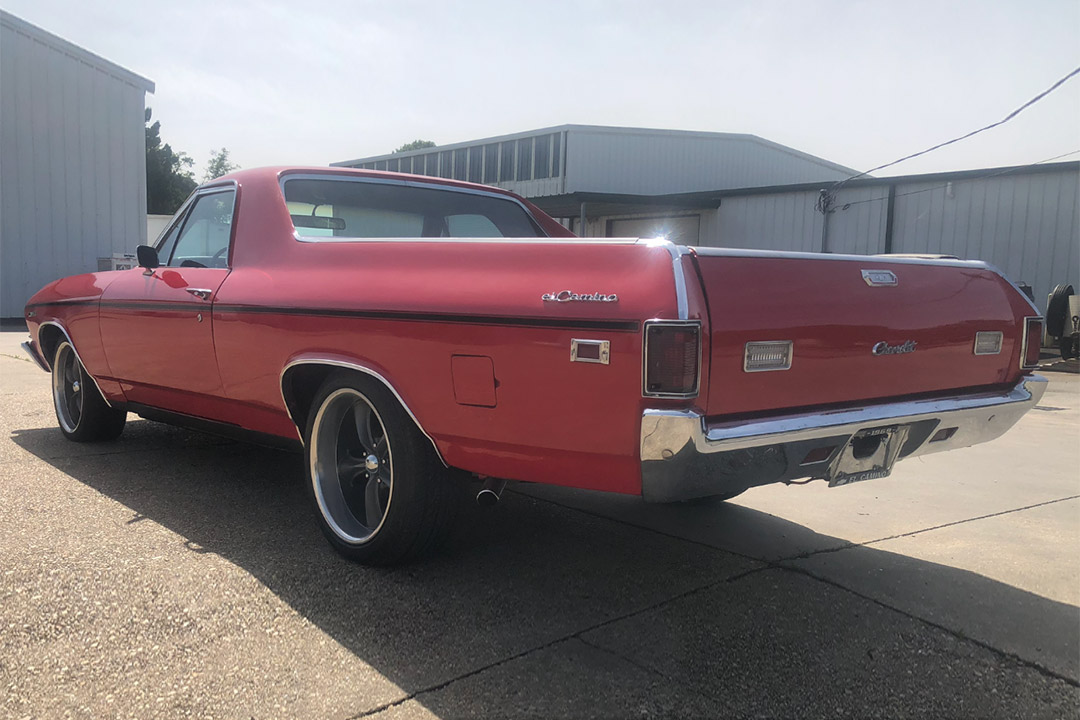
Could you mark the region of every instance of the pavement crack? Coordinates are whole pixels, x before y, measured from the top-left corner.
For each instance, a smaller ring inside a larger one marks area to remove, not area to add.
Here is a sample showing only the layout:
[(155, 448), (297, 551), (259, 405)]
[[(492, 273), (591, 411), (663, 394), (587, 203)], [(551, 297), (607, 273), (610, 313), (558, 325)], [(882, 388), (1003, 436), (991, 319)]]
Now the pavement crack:
[[(456, 683), (535, 653), (574, 639), (593, 645), (582, 639), (583, 635), (615, 623), (630, 619), (662, 607), (668, 604), (714, 588), (731, 580), (745, 576), (747, 572), (735, 576), (722, 578), (705, 583), (631, 611), (592, 624), (587, 627), (560, 636), (543, 643), (484, 665), (454, 677), (409, 693), (403, 697), (355, 715), (349, 716), (349, 720), (356, 720), (374, 715), (390, 708), (399, 706), (421, 696), (436, 692)], [(758, 570), (771, 568), (755, 568)]]
[(17, 360), (26, 362), (32, 364), (36, 364), (28, 358), (20, 357), (19, 356), (6, 353), (0, 353), (0, 357), (4, 357)]
[(782, 563), (805, 559), (819, 555), (835, 553), (858, 547), (866, 547), (891, 540), (915, 536), (921, 534), (985, 519), (993, 518), (1059, 503), (1079, 499), (1079, 494), (1060, 498), (1011, 509), (941, 524), (934, 526), (897, 534), (863, 542), (850, 542), (831, 548), (820, 549), (779, 559), (777, 563)]
[(817, 574), (805, 568), (790, 566), (780, 566), (775, 569), (796, 573), (843, 591), (914, 621), (934, 628), (964, 642), (969, 642), (1000, 657), (1009, 659), (1019, 665), (1032, 669), (1045, 676), (1062, 681), (1074, 687), (1080, 688), (1080, 680), (1060, 673), (1013, 653), (1003, 650), (978, 639), (966, 635), (961, 632), (892, 605), (886, 602), (848, 587), (834, 580)]

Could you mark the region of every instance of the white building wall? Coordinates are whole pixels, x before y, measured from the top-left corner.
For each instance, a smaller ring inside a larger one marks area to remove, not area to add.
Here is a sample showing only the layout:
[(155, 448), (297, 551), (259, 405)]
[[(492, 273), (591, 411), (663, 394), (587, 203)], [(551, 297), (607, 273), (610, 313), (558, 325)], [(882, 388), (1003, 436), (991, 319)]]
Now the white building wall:
[(115, 252), (131, 252), (146, 239), (144, 99), (154, 84), (0, 10), (0, 317), (21, 317), (25, 302), (36, 290), (57, 277), (98, 270), (99, 258), (108, 258)]

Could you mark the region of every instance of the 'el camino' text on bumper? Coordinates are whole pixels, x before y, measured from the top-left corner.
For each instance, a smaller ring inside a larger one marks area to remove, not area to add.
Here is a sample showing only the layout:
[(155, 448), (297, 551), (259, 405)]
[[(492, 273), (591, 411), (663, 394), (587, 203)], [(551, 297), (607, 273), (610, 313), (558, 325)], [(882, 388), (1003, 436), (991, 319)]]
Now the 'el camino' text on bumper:
[(665, 502), (738, 492), (748, 487), (811, 477), (823, 477), (833, 459), (858, 431), (884, 426), (905, 425), (910, 428), (898, 459), (978, 444), (999, 437), (1040, 401), (1048, 382), (1041, 375), (1026, 375), (1010, 392), (987, 393), (874, 405), (853, 409), (779, 417), (755, 421), (707, 425), (704, 416), (692, 411), (646, 410), (642, 417), (641, 442), (642, 495), (646, 501)]

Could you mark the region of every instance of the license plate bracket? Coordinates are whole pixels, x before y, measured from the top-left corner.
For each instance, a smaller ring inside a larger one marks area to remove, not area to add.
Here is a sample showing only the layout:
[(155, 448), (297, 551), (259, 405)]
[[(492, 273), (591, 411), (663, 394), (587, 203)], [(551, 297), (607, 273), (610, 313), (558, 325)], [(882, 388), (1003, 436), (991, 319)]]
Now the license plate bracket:
[(829, 487), (841, 486), (860, 481), (881, 478), (889, 476), (901, 449), (906, 442), (910, 428), (907, 424), (863, 429), (855, 433), (833, 462), (826, 474)]

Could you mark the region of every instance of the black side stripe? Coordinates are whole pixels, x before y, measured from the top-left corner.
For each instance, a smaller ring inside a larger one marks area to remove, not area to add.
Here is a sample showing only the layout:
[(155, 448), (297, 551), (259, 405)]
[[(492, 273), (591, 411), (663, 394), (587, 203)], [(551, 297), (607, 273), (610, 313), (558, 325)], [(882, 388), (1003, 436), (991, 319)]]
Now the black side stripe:
[[(212, 311), (221, 314), (282, 315), (320, 317), (332, 317), (400, 321), (545, 328), (579, 330), (602, 330), (618, 332), (637, 332), (640, 328), (640, 322), (632, 320), (615, 320), (452, 314), (391, 311), (373, 311), (321, 308), (271, 307), (178, 302), (174, 303), (150, 303), (138, 301), (100, 301), (99, 306), (104, 309), (126, 309), (147, 311), (196, 312)], [(34, 307), (53, 305), (98, 305), (98, 301), (77, 300), (35, 304)]]

